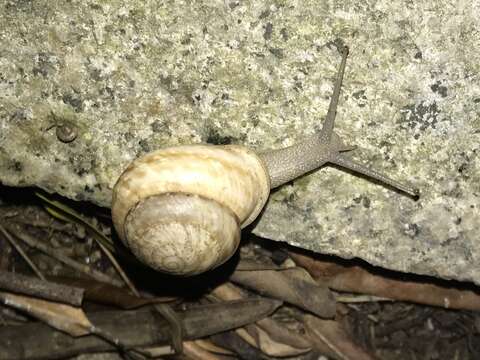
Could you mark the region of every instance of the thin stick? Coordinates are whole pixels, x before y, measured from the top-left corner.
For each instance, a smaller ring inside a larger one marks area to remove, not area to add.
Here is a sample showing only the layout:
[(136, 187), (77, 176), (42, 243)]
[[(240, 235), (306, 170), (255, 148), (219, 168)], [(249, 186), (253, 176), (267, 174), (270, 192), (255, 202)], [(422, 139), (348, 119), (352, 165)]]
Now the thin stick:
[(153, 307), (168, 323), (170, 327), (171, 334), (172, 340), (172, 346), (178, 354), (183, 353), (183, 338), (184, 336), (182, 327), (181, 320), (178, 315), (169, 305), (165, 304), (158, 304)]
[(42, 280), (20, 274), (16, 274), (4, 271), (0, 271), (0, 289), (6, 290), (14, 293), (27, 295), (47, 300), (59, 302), (76, 306), (80, 306), (83, 299), (84, 289)]
[(395, 300), (388, 298), (369, 295), (336, 295), (334, 299), (338, 302), (347, 303), (357, 303), (376, 302), (391, 302)]
[(46, 280), (44, 276), (36, 266), (31, 260), (18, 243), (13, 238), (7, 231), (4, 227), (0, 225), (0, 231), (10, 243), (27, 263), (36, 275), (38, 277), (42, 280)]
[(140, 295), (136, 288), (127, 275), (123, 270), (118, 262), (110, 251), (110, 250), (94, 237), (95, 240), (97, 244), (103, 252), (108, 258), (118, 273), (130, 290), (135, 296), (140, 297)]
[(88, 266), (80, 263), (64, 255), (60, 252), (54, 249), (50, 248), (41, 242), (35, 239), (31, 236), (25, 233), (21, 233), (12, 231), (12, 227), (7, 227), (15, 236), (24, 242), (31, 247), (41, 251), (55, 259), (70, 267), (87, 275), (101, 282), (108, 283), (120, 287), (123, 285), (122, 282), (112, 278), (111, 277)]

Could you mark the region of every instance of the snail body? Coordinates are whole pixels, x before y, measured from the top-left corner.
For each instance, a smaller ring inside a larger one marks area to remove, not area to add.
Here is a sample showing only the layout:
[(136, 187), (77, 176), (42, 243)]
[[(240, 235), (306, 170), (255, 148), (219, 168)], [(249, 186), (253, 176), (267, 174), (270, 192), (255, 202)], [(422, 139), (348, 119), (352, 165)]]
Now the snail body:
[(334, 91), (325, 122), (321, 131), (290, 147), (258, 153), (242, 145), (185, 145), (157, 150), (133, 161), (121, 175), (114, 187), (112, 202), (112, 219), (120, 238), (142, 262), (159, 271), (179, 275), (194, 275), (221, 265), (233, 255), (240, 241), (240, 230), (253, 222), (267, 202), (270, 190), (329, 163), (360, 173), (413, 196), (417, 196), (418, 190), (393, 180), (353, 160), (345, 154), (355, 148), (346, 145), (333, 130), (336, 111), (348, 50), (345, 48), (335, 84)]

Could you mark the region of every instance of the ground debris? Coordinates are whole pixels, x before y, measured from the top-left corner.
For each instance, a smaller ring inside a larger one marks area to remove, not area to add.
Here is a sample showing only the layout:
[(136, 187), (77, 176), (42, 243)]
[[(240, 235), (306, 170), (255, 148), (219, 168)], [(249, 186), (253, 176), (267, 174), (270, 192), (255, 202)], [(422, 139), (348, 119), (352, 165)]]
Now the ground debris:
[[(22, 204), (0, 203), (0, 223), (13, 238), (25, 240), (22, 247), (29, 260), (45, 275), (46, 281), (33, 278), (35, 274), (1, 232), (0, 287), (4, 301), (21, 295), (23, 304), (31, 304), (20, 311), (2, 305), (0, 313), (0, 359), (56, 358), (114, 350), (145, 359), (154, 355), (175, 359), (191, 358), (208, 360), (289, 358), (301, 360), (317, 359), (321, 356), (327, 359), (384, 359), (388, 360), (449, 358), (456, 359), (480, 359), (480, 315), (473, 310), (478, 310), (478, 290), (475, 286), (395, 273), (372, 267), (360, 262), (315, 255), (247, 234), (239, 252), (223, 266), (206, 274), (191, 278), (175, 278), (157, 273), (138, 264), (136, 260), (125, 258), (125, 253), (114, 251), (119, 244), (111, 236), (109, 219), (98, 215), (99, 209), (82, 206), (77, 212), (114, 244), (112, 255), (118, 258), (118, 265), (139, 292), (136, 296), (128, 289), (117, 271), (93, 239), (92, 231), (81, 224), (63, 221), (47, 212), (35, 200)], [(88, 335), (77, 339), (65, 333), (69, 324), (75, 328), (75, 323), (82, 324)], [(43, 308), (56, 309), (56, 315), (47, 319), (33, 310), (38, 301), (48, 304)], [(83, 298), (69, 302), (64, 289), (79, 289)], [(49, 326), (56, 326), (58, 318), (65, 319), (63, 333)], [(44, 287), (42, 291), (32, 292), (28, 288), (41, 283)], [(68, 303), (79, 322), (59, 302)], [(31, 322), (31, 316), (42, 319), (45, 323)]]

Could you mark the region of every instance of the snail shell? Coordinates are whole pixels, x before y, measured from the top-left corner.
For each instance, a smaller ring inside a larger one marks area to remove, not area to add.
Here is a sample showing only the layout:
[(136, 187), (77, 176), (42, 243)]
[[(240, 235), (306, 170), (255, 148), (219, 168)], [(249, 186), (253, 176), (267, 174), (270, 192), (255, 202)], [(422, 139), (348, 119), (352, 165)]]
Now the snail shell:
[(112, 218), (120, 238), (142, 262), (160, 271), (178, 275), (191, 275), (203, 272), (222, 264), (232, 256), (238, 246), (240, 239), (240, 230), (255, 220), (267, 201), (270, 190), (270, 180), (263, 161), (251, 150), (242, 146), (187, 145), (162, 149), (148, 154), (134, 161), (123, 173), (118, 180), (113, 190)]

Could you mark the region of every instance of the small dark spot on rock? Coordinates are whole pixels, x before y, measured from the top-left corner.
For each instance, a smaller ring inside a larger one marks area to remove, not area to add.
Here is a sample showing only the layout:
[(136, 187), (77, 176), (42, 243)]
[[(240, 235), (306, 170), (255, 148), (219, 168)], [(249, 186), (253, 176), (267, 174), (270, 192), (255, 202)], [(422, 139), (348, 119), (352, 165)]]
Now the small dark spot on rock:
[(458, 169), (458, 172), (461, 173), (464, 171), (465, 171), (465, 169), (469, 166), (465, 163), (464, 163), (460, 165)]
[(230, 136), (224, 136), (220, 134), (217, 130), (212, 130), (210, 131), (209, 131), (208, 135), (205, 141), (206, 143), (216, 145), (227, 145), (232, 143), (232, 142), (236, 139)]
[(371, 201), (368, 197), (364, 196), (362, 200), (363, 206), (366, 208), (370, 208), (371, 202)]
[(270, 40), (273, 32), (273, 26), (270, 22), (265, 25), (264, 30), (263, 38), (266, 40)]
[(468, 163), (463, 163), (457, 168), (458, 173), (462, 174), (463, 177), (468, 178)]
[(480, 103), (480, 98), (475, 98), (474, 101), (474, 103)]
[(296, 91), (300, 91), (303, 90), (303, 84), (301, 80), (296, 76), (294, 76), (294, 88)]
[(23, 11), (25, 12), (32, 9), (34, 1), (30, 0), (18, 0), (14, 1), (10, 1), (6, 2), (5, 9), (11, 11)]
[(231, 10), (233, 10), (240, 5), (240, 2), (238, 1), (230, 1), (228, 5)]
[(161, 75), (160, 78), (160, 83), (164, 86), (169, 90), (171, 91), (173, 86), (173, 82), (174, 80), (172, 76), (170, 75), (165, 75), (167, 76)]
[(94, 189), (87, 185), (85, 185), (84, 190), (85, 192), (90, 193), (94, 193)]
[(365, 94), (365, 90), (359, 90), (352, 94), (352, 97), (357, 100), (357, 103), (359, 107), (365, 107), (367, 102), (367, 97)]
[(345, 43), (341, 38), (337, 38), (334, 40), (330, 41), (326, 43), (326, 46), (329, 48), (335, 48), (340, 52), (342, 53), (344, 48), (345, 48)]
[(56, 58), (48, 53), (46, 52), (39, 52), (36, 57), (35, 60), (35, 64), (32, 70), (33, 73), (36, 77), (36, 75), (40, 75), (43, 77), (47, 77), (50, 73), (54, 71), (56, 62)]
[(143, 139), (139, 141), (139, 144), (143, 151), (147, 153), (147, 152), (151, 151), (151, 148), (147, 140), (145, 139)]
[(287, 41), (289, 37), (288, 32), (286, 28), (282, 28), (280, 31), (280, 33), (282, 37), (282, 39), (286, 41), (286, 39)]
[(443, 86), (442, 86), (440, 81), (438, 81), (430, 87), (433, 92), (436, 93), (440, 94), (443, 98), (447, 97), (447, 87)]
[(261, 11), (263, 12), (259, 15), (259, 19), (263, 19), (268, 17), (270, 14), (270, 10), (266, 9), (268, 10)]
[(422, 59), (423, 55), (421, 51), (417, 51), (414, 56), (415, 59)]
[(463, 218), (459, 217), (455, 219), (454, 223), (457, 225), (461, 224), (462, 220), (462, 219)]
[(284, 54), (283, 49), (275, 48), (268, 48), (269, 52), (275, 56), (275, 57), (279, 59), (283, 59), (284, 58)]
[(62, 97), (62, 101), (66, 104), (71, 106), (74, 108), (75, 112), (79, 112), (83, 111), (83, 101), (75, 94), (66, 94)]
[(197, 94), (193, 96), (193, 100), (194, 104), (198, 104), (200, 102), (201, 98), (201, 96)]
[(21, 122), (27, 119), (28, 118), (27, 113), (25, 109), (16, 109), (12, 115), (10, 116), (10, 120), (14, 122)]
[(132, 133), (128, 132), (123, 134), (124, 139), (128, 142), (132, 141), (134, 139), (134, 135)]
[[(75, 173), (80, 177), (81, 177), (86, 174), (88, 174), (89, 171), (90, 170), (84, 167), (80, 167), (75, 169)], [(73, 163), (73, 160), (70, 161)]]
[(90, 77), (95, 81), (99, 81), (103, 79), (102, 78), (101, 70), (96, 68), (94, 68), (89, 70)]
[(167, 126), (164, 122), (157, 120), (151, 124), (152, 131), (155, 132), (162, 132), (166, 131), (168, 127)]
[(181, 41), (182, 46), (183, 45), (187, 45), (191, 43), (191, 40), (193, 36), (191, 34), (187, 34)]
[(253, 127), (255, 128), (259, 125), (260, 121), (260, 120), (257, 114), (250, 114), (249, 117), (249, 119)]
[(389, 148), (393, 145), (395, 145), (390, 142), (391, 141), (384, 140), (380, 141), (379, 146), (381, 148)]
[(363, 203), (361, 204), (366, 208), (370, 208), (371, 200), (367, 197), (362, 195), (354, 198), (353, 197), (353, 201), (357, 204)]
[(418, 225), (414, 223), (411, 223), (407, 225), (407, 227), (406, 234), (412, 238), (416, 237), (420, 232), (420, 229)]
[(18, 172), (21, 172), (23, 169), (23, 164), (19, 161), (14, 161), (13, 165), (13, 169)]
[(410, 129), (414, 129), (418, 127), (422, 131), (428, 128), (432, 128), (435, 129), (438, 119), (439, 110), (436, 101), (429, 104), (424, 102), (417, 104), (409, 105), (400, 110), (401, 114), (403, 115), (401, 121), (405, 122)]
[(352, 98), (353, 97), (358, 100), (359, 99), (367, 99), (366, 95), (365, 94), (365, 90), (360, 90), (355, 92), (352, 94)]
[(109, 86), (107, 86), (100, 90), (100, 92), (101, 94), (106, 96), (107, 97), (111, 100), (115, 100), (115, 95), (114, 90)]

